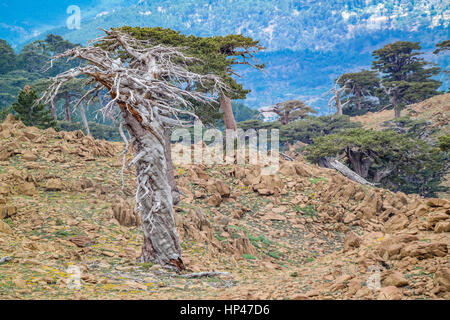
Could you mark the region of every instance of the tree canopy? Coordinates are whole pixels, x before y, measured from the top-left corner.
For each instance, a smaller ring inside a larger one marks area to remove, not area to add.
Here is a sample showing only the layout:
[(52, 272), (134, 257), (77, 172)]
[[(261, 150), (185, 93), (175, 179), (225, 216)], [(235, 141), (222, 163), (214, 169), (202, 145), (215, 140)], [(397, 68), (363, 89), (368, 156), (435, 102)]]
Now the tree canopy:
[(37, 72), (43, 77), (52, 77), (81, 63), (76, 59), (70, 62), (64, 61), (55, 61), (51, 63), (52, 58), (56, 55), (62, 53), (67, 50), (76, 47), (77, 45), (70, 42), (57, 35), (50, 34), (43, 40), (37, 40), (25, 46), (21, 51), (18, 57), (18, 67), (29, 72)]
[(258, 41), (251, 38), (240, 35), (230, 35), (224, 36), (202, 37), (181, 34), (180, 32), (159, 27), (151, 28), (132, 27), (126, 26), (116, 29), (127, 33), (139, 40), (149, 41), (153, 45), (162, 45), (182, 48), (183, 51), (188, 55), (198, 58), (198, 62), (190, 65), (188, 69), (203, 74), (208, 74), (213, 73), (221, 77), (230, 90), (227, 91), (227, 95), (232, 99), (245, 99), (249, 92), (234, 78), (237, 74), (233, 67), (236, 65), (248, 65), (262, 69), (265, 65), (255, 62), (255, 54), (265, 48), (260, 45)]
[(279, 103), (272, 107), (272, 111), (278, 115), (282, 124), (286, 125), (290, 122), (300, 119), (305, 118), (308, 114), (313, 113), (318, 113), (311, 107), (306, 105), (303, 101), (297, 100), (291, 100), (285, 102)]
[(418, 51), (421, 47), (418, 42), (413, 42), (397, 41), (373, 52), (374, 59), (373, 68), (382, 74), (382, 81), (384, 91), (389, 98), (390, 103), (396, 112), (396, 117), (400, 117), (400, 111), (404, 105), (410, 104), (422, 101), (440, 93), (437, 89), (441, 86), (441, 82), (430, 78), (440, 73), (440, 68), (431, 66), (431, 64), (419, 56), (423, 53)]
[(342, 87), (346, 86), (347, 89), (343, 91), (343, 100), (344, 104), (347, 103), (343, 109), (343, 113), (351, 115), (364, 113), (370, 110), (374, 105), (374, 97), (376, 100), (377, 89), (379, 89), (379, 80), (377, 72), (370, 70), (362, 70), (358, 72), (344, 74), (337, 80), (338, 84)]
[[(148, 42), (148, 45), (161, 45), (175, 47), (179, 48), (189, 56), (199, 59), (188, 66), (190, 71), (201, 74), (214, 74), (220, 77), (226, 86), (220, 96), (220, 104), (224, 117), (224, 122), (227, 129), (236, 129), (236, 123), (233, 113), (230, 99), (245, 99), (250, 90), (244, 89), (243, 85), (235, 79), (240, 76), (236, 71), (234, 66), (239, 65), (247, 65), (259, 69), (263, 69), (264, 65), (258, 63), (255, 57), (256, 53), (265, 49), (258, 41), (248, 37), (233, 34), (225, 36), (200, 37), (191, 35), (187, 36), (171, 29), (166, 29), (158, 27), (154, 28), (126, 27), (115, 29), (126, 33), (139, 40)], [(191, 90), (210, 91), (211, 87), (206, 84), (198, 85), (194, 83), (190, 83), (188, 87)], [(197, 104), (196, 110), (200, 116), (206, 115), (210, 112), (219, 112), (214, 108), (212, 109), (207, 106), (202, 106), (209, 110), (205, 113), (199, 109), (203, 107)], [(106, 48), (107, 44), (101, 45)]]
[(437, 54), (438, 54), (442, 52), (445, 52), (450, 50), (450, 40), (446, 40), (441, 42), (437, 44), (436, 45), (437, 49), (432, 53)]
[(17, 57), (12, 47), (4, 40), (0, 39), (0, 74), (5, 74), (15, 69), (17, 62)]
[(39, 128), (44, 129), (56, 126), (56, 122), (51, 115), (49, 109), (45, 105), (41, 103), (36, 103), (39, 98), (38, 94), (28, 86), (27, 86), (19, 93), (18, 97), (17, 102), (13, 103), (12, 108), (15, 113), (17, 118), (22, 121), (25, 125), (30, 126), (35, 126)]
[(313, 144), (307, 147), (308, 159), (317, 163), (324, 157), (343, 157), (352, 169), (361, 176), (376, 183), (380, 183), (385, 187), (395, 191), (402, 191), (406, 193), (416, 193), (426, 196), (432, 196), (442, 189), (438, 186), (446, 171), (446, 163), (448, 156), (439, 150), (428, 145), (421, 140), (412, 138), (406, 135), (399, 134), (391, 130), (382, 131), (366, 130), (361, 128), (347, 130), (334, 134), (316, 138)]

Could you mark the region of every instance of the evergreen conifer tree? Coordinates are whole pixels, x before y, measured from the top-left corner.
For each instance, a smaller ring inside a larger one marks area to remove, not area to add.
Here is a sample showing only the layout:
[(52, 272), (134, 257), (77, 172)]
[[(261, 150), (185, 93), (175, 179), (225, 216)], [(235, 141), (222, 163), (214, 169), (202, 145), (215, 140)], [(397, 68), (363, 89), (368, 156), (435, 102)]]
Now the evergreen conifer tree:
[(51, 127), (56, 127), (56, 122), (52, 116), (49, 109), (45, 105), (41, 103), (36, 104), (36, 100), (39, 98), (36, 92), (28, 86), (24, 86), (26, 87), (19, 93), (17, 101), (12, 106), (14, 112), (17, 118), (21, 120), (25, 125), (30, 126), (35, 126), (41, 129), (45, 129)]

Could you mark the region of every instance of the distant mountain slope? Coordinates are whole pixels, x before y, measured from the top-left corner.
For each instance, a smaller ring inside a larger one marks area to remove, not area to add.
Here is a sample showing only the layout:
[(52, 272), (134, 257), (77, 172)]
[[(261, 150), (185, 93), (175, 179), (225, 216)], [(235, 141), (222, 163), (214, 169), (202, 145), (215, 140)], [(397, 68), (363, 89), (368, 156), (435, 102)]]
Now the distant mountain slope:
[(82, 42), (99, 34), (95, 27), (104, 26), (117, 26), (125, 24), (169, 27), (187, 33), (206, 36), (211, 35), (224, 35), (230, 33), (242, 33), (261, 40), (272, 51), (285, 49), (302, 50), (328, 51), (343, 44), (348, 44), (349, 40), (369, 36), (369, 40), (361, 42), (359, 48), (369, 48), (378, 43), (377, 36), (370, 41), (370, 36), (377, 34), (382, 30), (402, 31), (413, 32), (425, 29), (437, 31), (441, 28), (445, 36), (448, 30), (450, 15), (450, 4), (446, 1), (412, 1), (396, 0), (380, 1), (368, 0), (339, 1), (283, 0), (274, 1), (248, 0), (186, 0), (182, 1), (166, 0), (138, 1), (122, 1), (114, 1), (109, 8), (101, 12), (92, 20), (83, 21), (82, 30), (67, 31), (63, 33), (72, 40)]
[[(252, 90), (247, 102), (251, 107), (258, 107), (278, 102), (284, 99), (303, 98), (324, 113), (328, 112), (327, 99), (322, 96), (330, 86), (333, 78), (344, 72), (370, 67), (372, 51), (387, 43), (398, 40), (420, 41), (429, 53), (436, 43), (447, 38), (450, 18), (450, 6), (448, 1), (435, 0), (431, 1), (415, 1), (393, 0), (384, 1), (366, 0), (341, 1), (283, 0), (276, 1), (260, 0), (156, 0), (150, 1), (124, 0), (100, 1), (96, 14), (92, 8), (80, 5), (82, 12), (81, 30), (70, 30), (64, 27), (51, 30), (51, 32), (60, 34), (73, 42), (82, 43), (94, 38), (100, 33), (99, 27), (115, 27), (124, 25), (139, 26), (160, 26), (175, 29), (184, 33), (205, 36), (241, 33), (259, 40), (267, 47), (267, 52), (260, 55), (260, 60), (267, 64), (267, 71), (262, 73), (246, 69), (242, 69), (244, 85)], [(448, 67), (449, 58), (442, 55), (438, 58), (429, 54), (429, 58), (443, 67)]]

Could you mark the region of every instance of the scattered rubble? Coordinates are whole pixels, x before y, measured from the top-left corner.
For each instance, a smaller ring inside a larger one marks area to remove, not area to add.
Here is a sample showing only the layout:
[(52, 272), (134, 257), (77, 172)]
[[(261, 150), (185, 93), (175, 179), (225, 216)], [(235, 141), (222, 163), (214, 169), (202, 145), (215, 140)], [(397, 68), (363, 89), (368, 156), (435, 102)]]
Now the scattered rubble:
[[(10, 116), (0, 127), (0, 256), (14, 256), (15, 260), (1, 265), (0, 297), (12, 296), (38, 298), (66, 291), (65, 272), (70, 264), (82, 265), (84, 293), (101, 298), (129, 297), (150, 298), (193, 297), (184, 286), (197, 286), (198, 298), (309, 299), (448, 299), (450, 294), (448, 255), (450, 219), (450, 202), (445, 199), (427, 199), (357, 184), (331, 169), (325, 169), (306, 163), (301, 156), (289, 154), (295, 161), (280, 161), (280, 171), (274, 175), (263, 175), (261, 166), (217, 166), (191, 165), (175, 168), (176, 181), (183, 195), (175, 210), (175, 219), (184, 254), (183, 260), (189, 270), (195, 274), (213, 270), (227, 271), (240, 286), (236, 287), (226, 279), (214, 280), (221, 292), (209, 285), (212, 280), (164, 278), (164, 272), (156, 266), (141, 265), (138, 261), (142, 236), (139, 227), (142, 223), (134, 199), (135, 178), (133, 170), (125, 170), (125, 186), (121, 185), (118, 158), (123, 149), (123, 144), (95, 140), (79, 131), (70, 133), (28, 128)], [(379, 271), (380, 288), (368, 288), (368, 280)], [(25, 270), (21, 279), (15, 275), (18, 265)], [(43, 288), (41, 294), (27, 288)], [(31, 276), (37, 269), (42, 276)], [(6, 283), (12, 283), (12, 289), (7, 289)], [(199, 281), (196, 285), (187, 281)]]

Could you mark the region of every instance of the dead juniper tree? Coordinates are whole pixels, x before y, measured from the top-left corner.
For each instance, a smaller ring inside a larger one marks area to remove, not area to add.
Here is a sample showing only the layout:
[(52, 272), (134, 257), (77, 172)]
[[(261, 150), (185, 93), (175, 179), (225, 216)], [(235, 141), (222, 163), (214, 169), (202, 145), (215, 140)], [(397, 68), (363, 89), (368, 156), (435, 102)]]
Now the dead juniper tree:
[(340, 88), (338, 88), (338, 84), (340, 80), (341, 77), (335, 81), (335, 86), (328, 92), (333, 94), (333, 97), (329, 100), (328, 104), (331, 108), (334, 100), (334, 105), (336, 109), (336, 114), (339, 115), (343, 115), (343, 109), (350, 101), (350, 100), (343, 104), (342, 105), (341, 98), (341, 94), (345, 93), (345, 91), (349, 90), (348, 83), (350, 82), (348, 81)]
[(379, 86), (383, 91), (389, 100), (389, 104), (385, 106), (382, 110), (387, 109), (385, 108), (393, 107), (394, 111), (395, 118), (401, 118), (401, 111), (404, 105), (403, 96), (405, 91), (409, 89), (409, 85), (408, 82), (404, 81), (388, 82), (384, 83), (380, 80)]
[[(184, 55), (180, 49), (158, 45), (153, 47), (148, 41), (139, 41), (126, 34), (111, 30), (103, 30), (105, 35), (89, 43), (87, 47), (77, 47), (55, 57), (57, 59), (65, 58), (69, 60), (78, 58), (89, 63), (57, 75), (40, 100), (48, 103), (52, 101), (63, 84), (75, 78), (84, 77), (89, 78), (92, 88), (79, 100), (78, 104), (89, 97), (93, 98), (105, 90), (111, 99), (101, 110), (102, 114), (116, 119), (122, 117), (120, 132), (126, 143), (126, 151), (131, 143), (134, 153), (134, 158), (127, 167), (135, 165), (137, 178), (136, 202), (142, 218), (144, 233), (144, 240), (140, 261), (157, 263), (167, 268), (179, 271), (185, 268), (182, 259), (182, 252), (174, 220), (172, 195), (170, 186), (168, 181), (164, 134), (165, 129), (170, 126), (186, 126), (188, 122), (177, 119), (180, 114), (192, 120), (198, 120), (197, 116), (188, 110), (191, 102), (213, 103), (216, 95), (221, 93), (226, 87), (216, 75), (200, 75), (187, 70), (187, 65), (194, 62), (193, 58)], [(213, 89), (209, 95), (195, 91), (187, 91), (192, 84), (203, 85)], [(123, 127), (129, 133), (130, 141), (124, 136)]]

